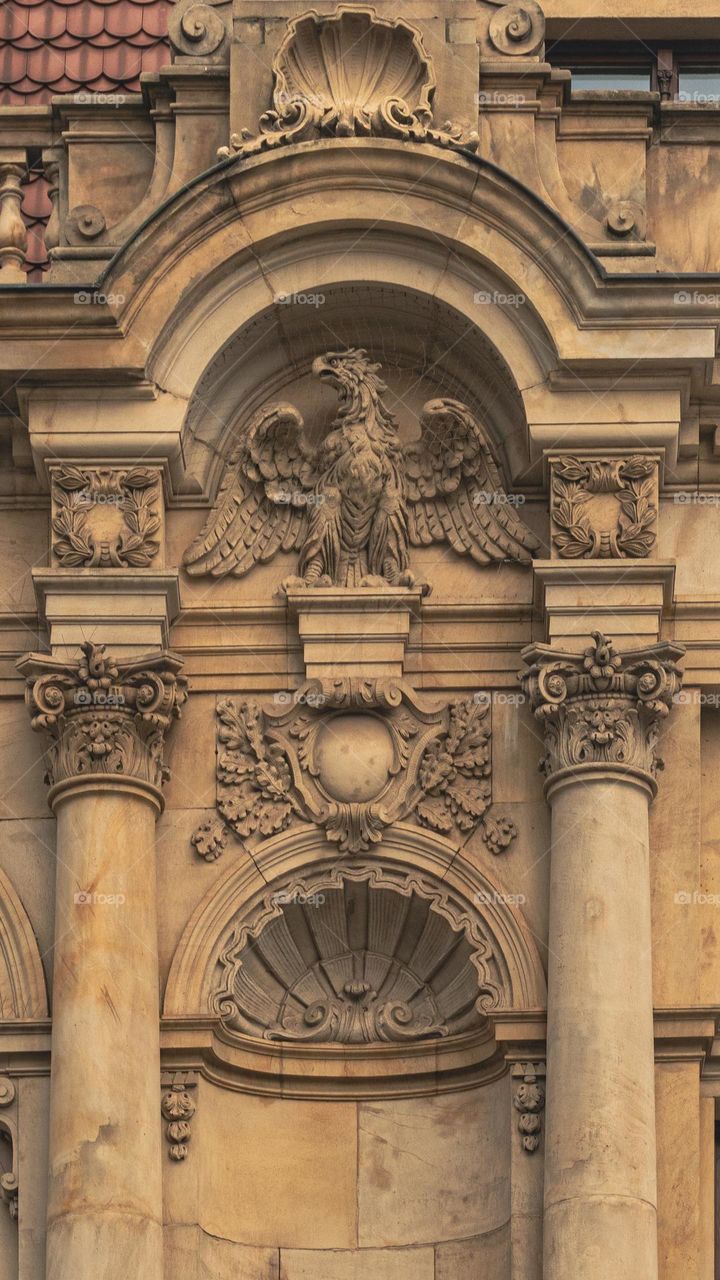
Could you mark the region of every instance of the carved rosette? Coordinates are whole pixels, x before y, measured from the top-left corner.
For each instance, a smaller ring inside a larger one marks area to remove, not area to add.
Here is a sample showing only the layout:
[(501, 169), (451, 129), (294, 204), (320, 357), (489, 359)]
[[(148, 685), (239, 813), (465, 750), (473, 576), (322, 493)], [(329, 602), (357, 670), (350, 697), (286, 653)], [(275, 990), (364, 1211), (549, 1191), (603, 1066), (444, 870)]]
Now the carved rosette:
[(665, 642), (641, 651), (616, 652), (610, 640), (597, 631), (592, 633), (593, 644), (581, 655), (572, 655), (544, 645), (529, 646), (522, 655), (530, 668), (520, 676), (536, 717), (544, 727), (546, 754), (540, 766), (551, 784), (568, 773), (605, 768), (640, 777), (655, 792), (655, 773), (662, 763), (657, 757), (656, 748), (661, 726), (681, 688), (682, 676), (676, 661), (684, 654), (684, 647)]
[(28, 654), (16, 664), (26, 679), (26, 700), (34, 730), (45, 730), (52, 739), (47, 753), (47, 783), (52, 787), (51, 800), (59, 787), (91, 777), (130, 779), (158, 792), (170, 773), (162, 761), (165, 735), (187, 697), (185, 678), (181, 675), (182, 659), (166, 650), (126, 660), (114, 660), (106, 655), (104, 645), (82, 644), (83, 658), (73, 663), (48, 655)]
[(52, 554), (62, 567), (147, 568), (158, 554), (160, 543), (156, 536), (162, 529), (162, 499), (159, 468), (139, 466), (128, 468), (64, 465), (51, 468)]
[(204, 823), (191, 839), (199, 854), (211, 861), (223, 852), (228, 826), (241, 838), (271, 836), (298, 821), (317, 823), (342, 854), (362, 853), (381, 840), (388, 825), (406, 818), (447, 836), (468, 834), (478, 826), (491, 853), (500, 854), (517, 834), (511, 820), (491, 815), (491, 723), (489, 698), (479, 695), (442, 705), (422, 699), (402, 681), (347, 678), (336, 681), (311, 680), (294, 694), (278, 695), (280, 706), (262, 707), (253, 700), (223, 699), (218, 705), (218, 809), (222, 819)]
[(289, 22), (286, 36), (273, 60), (273, 106), (260, 118), (257, 136), (245, 129), (231, 137), (230, 146), (220, 149), (219, 157), (247, 156), (293, 143), (329, 137), (378, 136), (434, 144), (448, 149), (473, 153), (480, 143), (476, 132), (465, 132), (448, 121), (439, 126), (434, 125), (431, 106), (436, 86), (432, 63), (418, 30), (400, 18), (381, 18), (371, 6), (340, 6), (331, 14), (321, 14), (312, 10)]

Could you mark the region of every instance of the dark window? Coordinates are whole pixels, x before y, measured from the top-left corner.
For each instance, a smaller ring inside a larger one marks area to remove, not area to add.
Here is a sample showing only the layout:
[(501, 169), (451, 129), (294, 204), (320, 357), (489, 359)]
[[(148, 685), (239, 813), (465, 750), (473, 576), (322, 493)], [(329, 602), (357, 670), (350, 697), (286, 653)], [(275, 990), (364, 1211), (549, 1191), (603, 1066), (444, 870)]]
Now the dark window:
[(720, 44), (704, 44), (679, 43), (671, 48), (649, 41), (606, 43), (557, 41), (548, 43), (547, 57), (550, 64), (572, 71), (572, 92), (599, 91), (657, 91), (663, 100), (673, 100), (703, 106), (720, 102)]

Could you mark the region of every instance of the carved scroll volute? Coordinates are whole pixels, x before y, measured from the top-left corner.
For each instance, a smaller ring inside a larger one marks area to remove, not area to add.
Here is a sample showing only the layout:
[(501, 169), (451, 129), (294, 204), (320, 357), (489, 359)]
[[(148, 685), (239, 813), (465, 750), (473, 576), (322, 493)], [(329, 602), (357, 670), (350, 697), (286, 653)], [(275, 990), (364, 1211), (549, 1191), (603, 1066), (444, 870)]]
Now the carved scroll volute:
[(666, 642), (645, 649), (618, 653), (608, 639), (599, 632), (592, 632), (593, 642), (582, 655), (573, 655), (545, 645), (530, 646), (522, 652), (529, 669), (520, 676), (536, 717), (544, 728), (546, 753), (541, 765), (550, 787), (576, 773), (604, 771), (626, 773), (645, 783), (652, 795), (656, 790), (655, 776), (661, 762), (655, 754), (661, 726), (681, 688), (682, 676), (677, 663), (684, 653), (684, 647)]
[(492, 58), (505, 57), (517, 57), (528, 58), (542, 55), (545, 36), (545, 16), (539, 5), (533, 0), (513, 0), (497, 9), (490, 17), (485, 38), (482, 42), (484, 56)]
[(48, 655), (28, 654), (16, 664), (26, 679), (26, 699), (33, 729), (46, 731), (51, 739), (46, 758), (51, 804), (58, 792), (92, 777), (97, 784), (129, 782), (149, 792), (160, 805), (160, 787), (170, 774), (163, 761), (164, 738), (187, 696), (186, 681), (181, 673), (182, 659), (167, 650), (117, 662), (105, 654), (104, 647), (89, 643), (82, 645), (83, 659), (70, 663)]

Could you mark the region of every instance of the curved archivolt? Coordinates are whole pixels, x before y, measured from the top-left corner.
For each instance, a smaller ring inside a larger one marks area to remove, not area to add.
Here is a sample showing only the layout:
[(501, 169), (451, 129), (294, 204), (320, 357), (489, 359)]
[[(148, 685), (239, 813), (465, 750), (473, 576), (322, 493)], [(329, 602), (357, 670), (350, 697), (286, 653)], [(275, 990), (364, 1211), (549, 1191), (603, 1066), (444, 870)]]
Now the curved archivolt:
[(26, 912), (9, 879), (0, 870), (0, 1020), (32, 1019), (48, 1017), (48, 1009), (45, 979), (36, 939)]

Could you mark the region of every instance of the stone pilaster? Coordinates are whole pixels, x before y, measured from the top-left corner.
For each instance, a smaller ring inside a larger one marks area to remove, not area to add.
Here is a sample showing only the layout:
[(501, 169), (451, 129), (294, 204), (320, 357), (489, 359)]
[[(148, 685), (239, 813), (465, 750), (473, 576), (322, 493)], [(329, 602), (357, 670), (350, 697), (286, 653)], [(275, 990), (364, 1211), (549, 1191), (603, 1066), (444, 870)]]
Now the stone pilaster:
[(161, 1132), (158, 1122), (157, 1094), (160, 1071), (154, 820), (162, 804), (161, 785), (168, 773), (163, 763), (164, 738), (186, 695), (181, 659), (165, 650), (128, 661), (112, 661), (101, 646), (84, 644), (82, 660), (74, 662), (32, 653), (19, 661), (34, 729), (47, 731), (49, 799), (57, 819), (57, 854), (47, 1256), (47, 1280), (120, 1280), (129, 1275), (162, 1280)]
[(662, 726), (682, 682), (677, 663), (683, 649), (670, 643), (620, 655), (600, 632), (593, 632), (593, 644), (577, 656), (539, 645), (526, 648), (523, 684), (544, 732), (546, 792), (552, 808), (544, 1206), (544, 1280), (624, 1280), (657, 1278), (656, 1166), (648, 808), (656, 790), (657, 748)]

